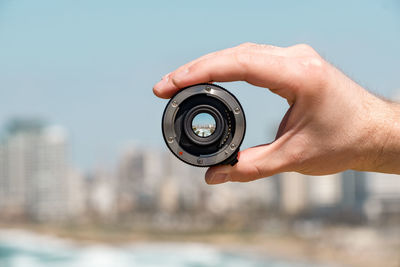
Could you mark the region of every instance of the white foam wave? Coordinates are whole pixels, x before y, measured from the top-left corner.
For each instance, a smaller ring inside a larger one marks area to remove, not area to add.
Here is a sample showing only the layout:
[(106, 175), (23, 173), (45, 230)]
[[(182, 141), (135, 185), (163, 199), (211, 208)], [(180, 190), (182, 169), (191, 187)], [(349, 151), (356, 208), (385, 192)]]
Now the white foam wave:
[(280, 266), (311, 266), (307, 264), (297, 264), (263, 258), (252, 257), (230, 252), (222, 251), (216, 247), (209, 245), (193, 243), (161, 243), (133, 244), (124, 246), (94, 245), (79, 245), (71, 241), (59, 239), (53, 237), (40, 235), (30, 232), (18, 230), (0, 230), (0, 267), (101, 267), (133, 267), (140, 266), (151, 267), (160, 266), (167, 267), (172, 266), (177, 267), (196, 266), (200, 267), (217, 266), (239, 267), (240, 266)]

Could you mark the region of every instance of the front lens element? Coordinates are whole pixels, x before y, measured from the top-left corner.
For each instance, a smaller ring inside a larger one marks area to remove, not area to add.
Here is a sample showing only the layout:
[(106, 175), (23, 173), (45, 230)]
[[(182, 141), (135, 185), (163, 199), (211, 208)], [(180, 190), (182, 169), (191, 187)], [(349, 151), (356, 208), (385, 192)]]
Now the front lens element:
[(213, 116), (208, 113), (203, 112), (205, 113), (200, 113), (195, 116), (192, 121), (192, 129), (195, 134), (200, 137), (207, 137), (213, 134), (215, 130), (216, 126), (216, 122)]

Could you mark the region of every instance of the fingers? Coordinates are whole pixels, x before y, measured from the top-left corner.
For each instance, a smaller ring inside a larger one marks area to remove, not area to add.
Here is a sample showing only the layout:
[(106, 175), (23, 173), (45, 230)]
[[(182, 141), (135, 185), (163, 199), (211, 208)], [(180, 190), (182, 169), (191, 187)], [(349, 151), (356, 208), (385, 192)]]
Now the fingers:
[(156, 95), (163, 98), (168, 98), (181, 88), (198, 83), (203, 83), (213, 81), (222, 82), (243, 80), (257, 86), (266, 87), (277, 90), (273, 91), (289, 100), (294, 99), (293, 95), (288, 89), (280, 90), (280, 88), (293, 88), (293, 78), (298, 72), (296, 69), (297, 65), (293, 63), (292, 59), (286, 56), (289, 50), (282, 48), (265, 45), (245, 44), (240, 46), (212, 53), (200, 58), (181, 67), (177, 70), (167, 75), (163, 80), (156, 84), (153, 90)]
[(280, 151), (275, 143), (259, 146), (247, 149), (239, 153), (239, 160), (237, 164), (233, 166), (227, 165), (222, 165), (209, 168), (206, 174), (205, 179), (208, 184), (220, 184), (228, 181), (247, 182), (273, 175), (280, 172), (287, 171), (287, 168), (284, 156)]
[(171, 97), (178, 89), (176, 87), (172, 82), (170, 77), (171, 75), (171, 73), (170, 73), (166, 75), (153, 87), (153, 93), (157, 96), (161, 98), (167, 99)]
[(172, 82), (171, 77), (176, 73), (180, 73), (178, 72), (184, 71), (189, 68), (196, 63), (204, 59), (215, 57), (218, 54), (230, 53), (234, 48), (230, 48), (210, 53), (200, 57), (180, 67), (176, 70), (173, 72), (169, 73), (162, 77), (161, 81), (158, 82), (153, 88), (153, 93), (157, 96), (161, 98), (170, 98), (174, 93), (180, 89), (180, 88), (175, 87), (177, 86)]

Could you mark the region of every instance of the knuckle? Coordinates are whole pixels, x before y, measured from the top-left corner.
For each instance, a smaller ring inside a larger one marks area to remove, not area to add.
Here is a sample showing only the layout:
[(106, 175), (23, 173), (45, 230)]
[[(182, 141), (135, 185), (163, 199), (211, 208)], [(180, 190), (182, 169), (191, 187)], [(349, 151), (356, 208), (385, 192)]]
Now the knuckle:
[(292, 48), (300, 51), (305, 52), (312, 54), (316, 54), (316, 51), (309, 45), (304, 43), (300, 43), (302, 44), (299, 44), (292, 46)]
[(265, 174), (267, 167), (262, 163), (266, 161), (262, 158), (255, 160), (252, 158), (241, 157), (241, 158), (237, 164), (230, 169), (230, 180), (236, 182), (245, 182), (255, 180), (266, 176)]
[(307, 77), (308, 81), (309, 81), (319, 89), (325, 85), (325, 80), (326, 82), (328, 64), (321, 57), (312, 55), (314, 56), (308, 56), (299, 58), (299, 63), (302, 69), (303, 75), (304, 73), (303, 77)]
[(255, 180), (264, 177), (262, 171), (259, 166), (258, 166), (254, 164), (248, 164), (246, 167), (242, 166), (240, 170), (231, 172), (229, 176), (230, 176), (230, 181), (233, 182), (246, 182)]
[(320, 56), (316, 50), (314, 48), (307, 44), (298, 44), (288, 48), (289, 49), (298, 57), (315, 57), (320, 58)]
[[(251, 62), (251, 54), (249, 53), (242, 52), (238, 52), (234, 54), (234, 59), (236, 63), (242, 71), (242, 75), (243, 74), (248, 71), (249, 66), (249, 62)], [(242, 78), (244, 78), (243, 76)]]
[(269, 176), (269, 174), (267, 174), (264, 167), (259, 161), (255, 161), (253, 167), (253, 175), (255, 178), (259, 178), (267, 176)]
[(303, 57), (298, 60), (300, 60), (300, 64), (308, 71), (312, 74), (317, 73), (315, 74), (320, 74), (321, 72), (325, 70), (325, 61), (320, 58), (321, 57), (311, 56), (306, 56), (308, 57)]

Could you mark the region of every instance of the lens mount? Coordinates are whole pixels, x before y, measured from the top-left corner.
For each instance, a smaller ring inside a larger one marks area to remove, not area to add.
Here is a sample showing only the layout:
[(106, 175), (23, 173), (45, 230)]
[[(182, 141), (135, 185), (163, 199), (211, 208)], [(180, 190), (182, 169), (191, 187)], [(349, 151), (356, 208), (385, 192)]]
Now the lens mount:
[[(187, 87), (181, 90), (171, 98), (164, 111), (162, 122), (163, 137), (168, 147), (174, 155), (184, 162), (195, 166), (204, 167), (222, 164), (235, 164), (237, 161), (237, 154), (244, 137), (246, 125), (244, 112), (238, 100), (229, 92), (220, 86), (213, 84), (199, 84)], [(201, 123), (197, 125), (197, 119), (201, 117), (209, 117), (207, 122), (200, 120)]]
[[(209, 145), (217, 141), (221, 136), (223, 132), (224, 127), (223, 126), (223, 120), (222, 116), (218, 110), (212, 106), (208, 105), (199, 105), (201, 106), (196, 106), (191, 109), (187, 114), (184, 120), (184, 129), (185, 133), (192, 142), (201, 146)], [(203, 113), (208, 114), (212, 116), (215, 122), (215, 129), (213, 133), (206, 137), (202, 137), (196, 134), (193, 129), (193, 119), (198, 115)]]

